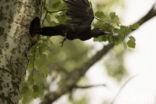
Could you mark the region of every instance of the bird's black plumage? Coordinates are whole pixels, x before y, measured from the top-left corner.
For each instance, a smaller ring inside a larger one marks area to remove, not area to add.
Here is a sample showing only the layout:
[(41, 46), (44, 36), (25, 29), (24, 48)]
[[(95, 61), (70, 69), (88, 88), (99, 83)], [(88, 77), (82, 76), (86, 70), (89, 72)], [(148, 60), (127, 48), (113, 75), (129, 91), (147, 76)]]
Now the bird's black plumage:
[[(52, 27), (44, 27), (34, 31), (40, 34), (47, 36), (53, 36), (57, 35), (66, 36), (67, 39), (71, 40), (75, 39), (86, 40), (90, 39), (92, 37), (96, 37), (100, 35), (104, 35), (104, 31), (100, 29), (95, 29), (91, 30), (91, 24), (94, 18), (94, 15), (93, 10), (91, 4), (88, 0), (63, 0), (65, 3), (67, 7), (67, 11), (66, 14), (70, 19), (66, 21), (66, 24), (56, 25), (58, 26)], [(37, 18), (33, 20), (32, 25), (30, 28), (32, 29), (29, 30), (34, 30), (31, 28), (32, 26), (33, 28), (33, 24), (35, 25), (35, 22), (33, 21), (36, 21), (38, 25), (39, 19), (37, 19)], [(30, 31), (31, 35), (33, 32)], [(34, 25), (35, 29), (37, 29), (36, 28)]]
[(67, 21), (67, 24), (72, 27), (74, 31), (78, 29), (86, 29), (90, 28), (92, 22), (94, 18), (94, 16), (92, 8), (91, 3), (88, 2), (88, 0), (64, 0), (64, 1), (66, 4), (68, 8), (66, 13), (68, 17), (72, 18), (71, 19)]

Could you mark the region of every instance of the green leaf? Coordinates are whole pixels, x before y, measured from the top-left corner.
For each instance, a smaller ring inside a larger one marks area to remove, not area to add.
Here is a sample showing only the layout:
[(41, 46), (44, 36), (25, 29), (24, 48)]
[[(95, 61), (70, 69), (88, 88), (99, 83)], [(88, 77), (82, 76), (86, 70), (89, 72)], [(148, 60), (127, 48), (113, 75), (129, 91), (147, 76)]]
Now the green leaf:
[(41, 85), (34, 85), (33, 88), (33, 97), (35, 98), (40, 96), (43, 95), (43, 87), (42, 89)]
[(40, 72), (41, 76), (46, 78), (49, 72), (49, 70), (46, 66), (42, 66), (40, 70)]
[(28, 104), (32, 99), (32, 94), (33, 92), (30, 86), (32, 85), (30, 85), (26, 82), (24, 82), (23, 85), (22, 90), (22, 94), (21, 94), (23, 99), (23, 101), (22, 99), (23, 104)]
[(105, 14), (101, 11), (97, 11), (95, 14), (96, 17), (101, 18), (105, 17)]
[(100, 42), (107, 41), (108, 40), (108, 36), (102, 35), (104, 36), (100, 36), (96, 38), (94, 38), (94, 41), (99, 41)]
[(133, 29), (138, 29), (139, 28), (139, 24), (133, 24), (135, 25), (131, 25), (130, 28)]
[(133, 48), (135, 48), (136, 43), (135, 42), (135, 38), (132, 36), (130, 36), (128, 42), (127, 43), (128, 47)]
[(117, 25), (119, 24), (119, 18), (116, 14), (115, 12), (112, 12), (110, 13), (111, 23), (113, 23)]
[(120, 28), (120, 34), (125, 34), (125, 35), (130, 33), (131, 32), (131, 28), (130, 28), (126, 26), (121, 25)]

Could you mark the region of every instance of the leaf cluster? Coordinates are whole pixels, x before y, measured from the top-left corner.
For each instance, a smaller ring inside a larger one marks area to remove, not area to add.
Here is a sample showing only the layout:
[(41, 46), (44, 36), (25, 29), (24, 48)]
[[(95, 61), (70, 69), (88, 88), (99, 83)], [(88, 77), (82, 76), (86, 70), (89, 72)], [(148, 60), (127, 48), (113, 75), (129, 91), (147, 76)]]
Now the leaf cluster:
[[(93, 27), (96, 28), (102, 28), (105, 32), (105, 34), (96, 38), (94, 38), (94, 41), (99, 41), (101, 42), (106, 41), (112, 44), (118, 44), (122, 42), (124, 42), (125, 38), (127, 35), (128, 34), (133, 31), (133, 30), (138, 28), (138, 24), (133, 25), (129, 26), (127, 26), (121, 25), (118, 17), (114, 12), (112, 12), (108, 15), (107, 16), (104, 12), (100, 11), (97, 11), (95, 14), (95, 16), (97, 20), (97, 21), (94, 22)], [(130, 35), (129, 40), (127, 43), (128, 47), (133, 48), (135, 47), (135, 39), (132, 35), (131, 37)]]

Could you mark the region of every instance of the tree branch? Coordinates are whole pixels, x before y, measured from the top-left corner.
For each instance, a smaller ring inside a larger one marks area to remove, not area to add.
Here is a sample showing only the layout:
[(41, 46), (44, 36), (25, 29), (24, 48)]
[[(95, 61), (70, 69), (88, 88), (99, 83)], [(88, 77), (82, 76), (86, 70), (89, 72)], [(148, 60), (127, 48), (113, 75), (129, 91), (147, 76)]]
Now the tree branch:
[[(50, 104), (56, 100), (64, 94), (73, 89), (81, 77), (88, 71), (90, 67), (96, 63), (111, 50), (115, 45), (113, 44), (109, 44), (105, 46), (101, 49), (101, 50), (96, 53), (96, 54), (80, 67), (76, 69), (72, 72), (70, 73), (69, 77), (64, 80), (65, 83), (64, 83), (61, 85), (60, 86), (55, 92), (51, 92), (47, 94), (46, 94), (43, 100), (44, 101), (40, 103), (43, 104)], [(149, 12), (143, 17), (138, 21), (135, 23), (133, 24), (138, 24), (142, 25), (143, 24), (155, 16), (156, 16), (156, 10), (154, 10), (154, 5)], [(133, 31), (135, 31), (134, 29)]]
[(155, 7), (156, 3), (155, 3), (148, 13), (138, 21), (135, 23), (138, 23), (140, 25), (144, 24), (146, 22), (155, 16), (156, 16), (156, 8)]

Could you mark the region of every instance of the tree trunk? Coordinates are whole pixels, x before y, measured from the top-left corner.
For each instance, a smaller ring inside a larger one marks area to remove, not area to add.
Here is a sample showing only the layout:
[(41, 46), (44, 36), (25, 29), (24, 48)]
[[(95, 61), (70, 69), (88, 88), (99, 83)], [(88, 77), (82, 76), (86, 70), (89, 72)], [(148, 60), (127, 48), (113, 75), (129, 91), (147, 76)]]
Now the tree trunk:
[(0, 0), (0, 104), (18, 104), (18, 102), (20, 98), (20, 94), (26, 71), (29, 60), (28, 58), (30, 49), (31, 49), (31, 39), (29, 33), (29, 26), (31, 21), (34, 17), (38, 15), (39, 11), (38, 7), (40, 7), (40, 2), (38, 2), (42, 0)]

